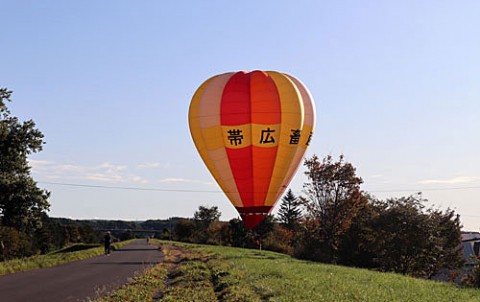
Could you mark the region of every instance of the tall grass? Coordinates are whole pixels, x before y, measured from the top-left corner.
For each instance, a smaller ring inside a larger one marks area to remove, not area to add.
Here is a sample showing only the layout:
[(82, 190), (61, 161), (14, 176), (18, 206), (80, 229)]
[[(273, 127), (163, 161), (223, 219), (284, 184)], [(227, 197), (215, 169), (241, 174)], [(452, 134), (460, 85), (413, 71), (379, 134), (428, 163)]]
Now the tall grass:
[[(104, 254), (104, 247), (95, 247), (72, 252), (63, 252), (62, 250), (44, 255), (38, 255), (26, 258), (16, 259), (0, 262), (0, 275), (19, 272), (34, 269), (50, 267), (73, 261), (82, 260)], [(112, 244), (114, 249), (118, 249), (123, 246), (131, 242), (132, 240)]]
[(266, 251), (261, 251), (223, 247), (197, 245), (192, 247), (196, 251), (203, 253), (216, 254), (230, 265), (229, 273), (234, 278), (242, 281), (265, 301), (285, 302), (296, 301), (437, 301), (480, 301), (480, 290), (460, 288), (453, 284), (436, 282), (416, 279), (392, 273), (383, 273), (360, 269), (297, 260), (285, 255)]
[(108, 302), (131, 301), (159, 301), (155, 298), (155, 294), (162, 291), (165, 287), (165, 280), (166, 280), (168, 271), (166, 266), (162, 265), (158, 265), (156, 266), (145, 269), (142, 274), (136, 277), (129, 283), (125, 286), (122, 287), (110, 295), (105, 297), (97, 297), (96, 302)]
[(106, 297), (99, 297), (95, 302), (134, 301), (184, 302), (236, 302), (243, 301), (262, 302), (257, 294), (253, 293), (241, 280), (232, 278), (228, 272), (229, 267), (228, 263), (220, 259), (215, 255), (178, 247), (173, 245), (162, 245), (163, 262), (154, 267), (146, 269), (143, 274), (134, 278), (132, 282), (122, 287), (114, 293)]
[(213, 246), (208, 246), (163, 242), (164, 261), (157, 266), (146, 271), (144, 275), (136, 278), (132, 284), (125, 286), (115, 294), (99, 301), (156, 301), (161, 302), (180, 301), (184, 302), (193, 301), (197, 302), (214, 301), (230, 302), (239, 301), (265, 302), (342, 301), (409, 301), (413, 302), (434, 301), (480, 301), (480, 290), (461, 288), (452, 284), (421, 280), (390, 273), (382, 273), (360, 269), (329, 265), (297, 260), (285, 255), (272, 252)]

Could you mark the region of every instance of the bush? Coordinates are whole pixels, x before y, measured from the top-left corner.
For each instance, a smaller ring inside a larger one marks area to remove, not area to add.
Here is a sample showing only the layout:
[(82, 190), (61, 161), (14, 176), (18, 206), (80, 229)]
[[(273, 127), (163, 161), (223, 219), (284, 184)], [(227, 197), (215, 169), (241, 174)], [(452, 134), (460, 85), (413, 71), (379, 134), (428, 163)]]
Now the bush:
[(31, 256), (33, 253), (31, 240), (29, 239), (27, 235), (16, 230), (15, 228), (11, 227), (0, 226), (0, 260), (4, 261), (9, 259), (18, 258)]
[(390, 199), (386, 201), (371, 201), (354, 220), (351, 227), (342, 239), (340, 263), (361, 267), (372, 268), (404, 274), (416, 277), (429, 278), (443, 268), (457, 268), (463, 264), (460, 246), (461, 242), (460, 228), (461, 228), (459, 217), (451, 209), (444, 212), (430, 208), (426, 209), (424, 205), (426, 201), (418, 195), (394, 199)]
[(292, 231), (280, 226), (276, 226), (273, 231), (269, 233), (263, 241), (263, 245), (264, 249), (290, 255), (293, 255), (293, 249), (292, 245), (294, 233)]
[(192, 237), (194, 229), (194, 224), (191, 220), (187, 219), (182, 219), (177, 222), (177, 223), (174, 229), (174, 239), (180, 241), (191, 242)]
[(326, 255), (328, 255), (328, 248), (327, 244), (323, 239), (321, 235), (318, 230), (319, 229), (317, 220), (307, 218), (302, 224), (298, 232), (298, 238), (296, 238), (296, 243), (293, 248), (293, 254), (296, 258), (314, 261), (327, 262), (330, 260)]

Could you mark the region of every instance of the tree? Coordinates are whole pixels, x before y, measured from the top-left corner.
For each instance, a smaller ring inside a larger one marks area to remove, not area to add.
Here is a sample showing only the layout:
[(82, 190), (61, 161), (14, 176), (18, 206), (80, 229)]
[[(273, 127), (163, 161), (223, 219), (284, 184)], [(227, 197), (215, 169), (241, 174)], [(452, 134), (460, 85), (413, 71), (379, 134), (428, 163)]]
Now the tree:
[(221, 215), (220, 211), (219, 211), (217, 206), (208, 207), (204, 206), (199, 206), (199, 208), (194, 214), (194, 221), (203, 227), (207, 228), (210, 224), (210, 223), (214, 221), (218, 221)]
[(349, 229), (343, 234), (339, 251), (339, 262), (344, 265), (367, 268), (377, 268), (378, 266), (376, 252), (377, 254), (377, 249), (376, 242), (378, 237), (383, 235), (375, 222), (381, 214), (384, 208), (372, 197), (367, 195), (365, 197), (367, 201), (357, 214), (353, 219)]
[(32, 242), (35, 248), (39, 250), (41, 254), (44, 254), (64, 247), (66, 243), (65, 240), (66, 239), (64, 227), (57, 221), (49, 217), (45, 213), (42, 216), (42, 227), (36, 231), (34, 236)]
[(361, 178), (356, 176), (356, 170), (352, 164), (344, 161), (343, 155), (340, 156), (338, 161), (334, 162), (332, 156), (328, 156), (321, 161), (315, 154), (312, 158), (306, 159), (304, 164), (307, 168), (306, 174), (309, 180), (304, 184), (304, 188), (306, 195), (305, 204), (310, 221), (307, 225), (313, 227), (309, 232), (316, 232), (324, 247), (322, 259), (317, 259), (327, 262), (336, 262), (338, 255), (338, 250), (340, 243), (341, 235), (345, 233), (349, 228), (353, 219), (363, 204), (362, 192), (360, 190), (360, 184), (363, 182)]
[(226, 241), (231, 245), (235, 247), (241, 247), (243, 248), (248, 246), (249, 240), (249, 232), (245, 227), (242, 220), (237, 218), (234, 218), (229, 221), (228, 226), (228, 232), (229, 230), (227, 237), (228, 237)]
[(293, 231), (287, 229), (280, 225), (276, 224), (271, 232), (266, 235), (262, 242), (263, 247), (265, 250), (269, 250), (290, 255), (293, 255), (293, 249), (294, 235)]
[(278, 214), (278, 220), (281, 225), (286, 229), (292, 231), (292, 232), (296, 230), (300, 222), (302, 216), (301, 203), (297, 197), (293, 193), (290, 189), (289, 189), (286, 195), (282, 199), (282, 203), (280, 204), (280, 208)]
[(13, 117), (7, 107), (6, 102), (10, 101), (12, 92), (4, 88), (0, 88), (0, 193), (0, 225), (12, 227), (23, 233), (31, 234), (41, 226), (42, 216), (49, 208), (48, 198), (50, 193), (38, 188), (36, 183), (30, 175), (30, 167), (27, 160), (28, 155), (42, 150), (43, 140), (43, 135), (39, 130), (35, 128), (35, 123), (31, 120), (20, 122), (17, 117)]
[(219, 236), (218, 228), (210, 227), (214, 222), (218, 222), (221, 214), (217, 206), (208, 207), (204, 206), (200, 206), (198, 210), (194, 213), (194, 217), (195, 231), (193, 235), (193, 241), (197, 243), (218, 242), (219, 238), (213, 238)]
[(192, 234), (194, 230), (194, 224), (191, 219), (179, 219), (175, 225), (174, 230), (174, 239), (176, 240), (190, 242), (191, 240)]
[(460, 227), (461, 228), (459, 217), (452, 211), (448, 210), (444, 213), (438, 210), (431, 209), (425, 209), (424, 203), (427, 201), (419, 195), (389, 199), (385, 203), (382, 213), (377, 217), (376, 224), (381, 233), (378, 237), (375, 244), (378, 264), (384, 271), (392, 271), (417, 277), (429, 278), (441, 268), (454, 268), (461, 264), (461, 251), (458, 247), (461, 243)]
[(28, 236), (12, 227), (8, 227), (0, 226), (0, 261), (23, 257), (30, 256), (34, 253), (32, 249), (32, 243)]
[(342, 240), (341, 257), (340, 262), (344, 264), (390, 271), (417, 277), (429, 278), (443, 268), (456, 268), (462, 265), (462, 257), (460, 223), (459, 216), (449, 209), (444, 212), (431, 208), (425, 208), (426, 200), (419, 194), (406, 197), (386, 199), (386, 201), (372, 200), (363, 208), (360, 214), (355, 217), (351, 227), (345, 234)]
[(252, 244), (253, 242), (256, 246), (257, 244), (260, 249), (262, 249), (263, 242), (267, 237), (270, 234), (274, 231), (276, 225), (276, 221), (274, 216), (272, 214), (268, 214), (254, 229), (249, 232), (253, 241)]

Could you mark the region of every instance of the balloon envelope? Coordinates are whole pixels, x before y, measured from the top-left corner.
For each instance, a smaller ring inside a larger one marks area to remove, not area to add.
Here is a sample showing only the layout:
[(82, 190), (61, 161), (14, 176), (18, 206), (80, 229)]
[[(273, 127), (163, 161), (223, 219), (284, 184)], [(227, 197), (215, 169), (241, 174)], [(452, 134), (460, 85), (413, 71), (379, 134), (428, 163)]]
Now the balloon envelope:
[(245, 72), (241, 71), (222, 74), (213, 77), (204, 82), (197, 90), (192, 99), (189, 111), (189, 124), (192, 137), (200, 155), (216, 181), (240, 214), (246, 227), (251, 229), (258, 225), (270, 211), (283, 193), (293, 177), (311, 140), (315, 123), (315, 110), (313, 100), (308, 90), (298, 79), (283, 73), (272, 71), (261, 71)]

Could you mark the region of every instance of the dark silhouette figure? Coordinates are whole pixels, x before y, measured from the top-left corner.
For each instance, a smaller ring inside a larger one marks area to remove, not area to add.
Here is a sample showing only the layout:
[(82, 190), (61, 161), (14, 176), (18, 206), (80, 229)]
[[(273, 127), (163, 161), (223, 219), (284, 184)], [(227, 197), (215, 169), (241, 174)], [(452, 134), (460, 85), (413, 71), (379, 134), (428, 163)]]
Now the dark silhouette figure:
[(109, 232), (107, 232), (104, 237), (105, 253), (107, 255), (109, 255), (111, 251), (111, 233)]

